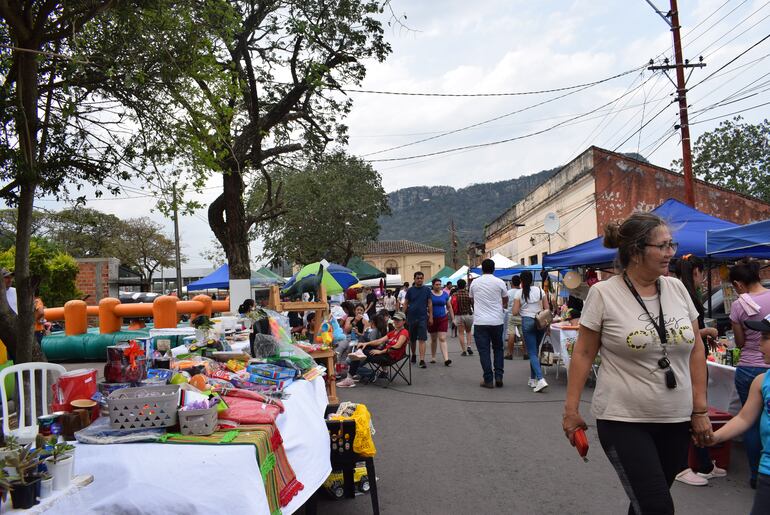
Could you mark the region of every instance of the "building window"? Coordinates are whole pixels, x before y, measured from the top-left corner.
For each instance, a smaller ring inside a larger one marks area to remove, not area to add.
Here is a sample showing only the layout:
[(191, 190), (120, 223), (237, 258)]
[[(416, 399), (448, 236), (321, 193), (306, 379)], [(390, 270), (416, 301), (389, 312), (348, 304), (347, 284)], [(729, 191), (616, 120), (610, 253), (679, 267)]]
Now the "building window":
[(539, 261), (538, 259), (538, 255), (533, 255), (529, 257), (530, 265), (537, 265)]
[(429, 262), (421, 262), (419, 265), (419, 269), (423, 274), (424, 275), (426, 280), (431, 278), (432, 276), (432, 264)]
[(523, 265), (525, 265), (525, 259), (523, 258), (520, 259), (520, 264)]
[(387, 260), (384, 265), (385, 269), (385, 273), (389, 275), (396, 275), (399, 273), (398, 270), (398, 264), (396, 261), (392, 260)]

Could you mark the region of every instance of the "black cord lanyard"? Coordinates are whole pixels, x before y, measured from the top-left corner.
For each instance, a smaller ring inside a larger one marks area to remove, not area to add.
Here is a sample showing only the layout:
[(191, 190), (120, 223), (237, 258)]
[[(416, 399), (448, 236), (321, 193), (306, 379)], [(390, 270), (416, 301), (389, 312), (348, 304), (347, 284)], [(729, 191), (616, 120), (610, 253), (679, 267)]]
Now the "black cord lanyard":
[(662, 300), (660, 284), (660, 280), (658, 279), (655, 284), (659, 302), (659, 315), (657, 323), (649, 312), (642, 298), (628, 277), (626, 273), (623, 273), (623, 278), (626, 284), (633, 295), (646, 314), (658, 333), (664, 357), (667, 358), (667, 349), (666, 351), (667, 336), (662, 306)]

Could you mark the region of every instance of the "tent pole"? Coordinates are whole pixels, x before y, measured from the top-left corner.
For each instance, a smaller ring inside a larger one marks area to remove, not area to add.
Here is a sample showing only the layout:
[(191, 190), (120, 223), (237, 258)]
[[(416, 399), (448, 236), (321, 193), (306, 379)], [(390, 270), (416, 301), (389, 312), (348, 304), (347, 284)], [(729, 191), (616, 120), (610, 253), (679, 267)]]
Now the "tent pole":
[(707, 298), (708, 310), (708, 314), (709, 318), (713, 318), (712, 303), (712, 285), (711, 264), (711, 260), (710, 256), (706, 256), (707, 278), (707, 292), (708, 300)]

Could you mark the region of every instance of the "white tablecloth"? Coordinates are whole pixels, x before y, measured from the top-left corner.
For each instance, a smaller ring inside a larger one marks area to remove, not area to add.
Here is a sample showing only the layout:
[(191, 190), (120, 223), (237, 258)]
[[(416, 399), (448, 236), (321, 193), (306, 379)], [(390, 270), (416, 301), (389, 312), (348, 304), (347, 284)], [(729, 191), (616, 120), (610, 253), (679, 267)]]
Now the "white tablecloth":
[(728, 412), (732, 415), (736, 414), (740, 411), (741, 405), (734, 383), (735, 373), (735, 367), (718, 364), (713, 362), (707, 361), (708, 369), (708, 405), (718, 409)]
[(551, 342), (555, 353), (561, 357), (561, 362), (566, 369), (569, 370), (570, 356), (568, 352), (568, 344), (573, 346), (577, 339), (578, 331), (574, 329), (565, 329), (558, 325), (553, 324), (550, 326), (551, 332)]
[[(209, 515), (215, 513), (262, 515), (270, 513), (254, 447), (249, 445), (178, 445), (146, 443), (111, 445), (78, 445), (76, 451), (75, 474), (93, 474), (94, 483), (57, 503), (49, 512), (58, 514), (89, 513), (151, 514), (166, 515), (176, 513)], [(323, 378), (319, 377), (312, 381), (296, 381), (286, 390), (292, 395), (284, 401), (285, 411), (276, 421), (282, 435), (288, 459), (304, 489), (281, 512), (289, 515), (299, 508), (326, 479), (331, 471), (329, 437), (323, 417), (327, 399)]]

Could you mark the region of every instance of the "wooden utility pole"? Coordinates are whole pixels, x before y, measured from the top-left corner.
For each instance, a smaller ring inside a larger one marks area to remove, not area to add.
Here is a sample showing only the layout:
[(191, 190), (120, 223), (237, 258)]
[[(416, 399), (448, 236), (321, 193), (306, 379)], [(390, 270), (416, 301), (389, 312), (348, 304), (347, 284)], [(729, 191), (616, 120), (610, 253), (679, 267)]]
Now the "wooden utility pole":
[(178, 202), (176, 182), (173, 185), (173, 201), (172, 201), (174, 221), (175, 252), (176, 279), (177, 285), (177, 297), (181, 300), (183, 297), (182, 289), (183, 285), (182, 280), (181, 264), (180, 243), (178, 216)]
[(457, 247), (458, 243), (456, 233), (456, 229), (453, 218), (450, 221), (450, 251), (452, 266), (456, 271), (458, 268), (458, 249)]
[(669, 65), (667, 58), (664, 66), (649, 65), (648, 69), (666, 71), (672, 68), (676, 70), (676, 79), (677, 98), (679, 105), (680, 128), (682, 139), (682, 160), (684, 176), (686, 204), (695, 207), (694, 186), (692, 167), (691, 144), (689, 129), (688, 108), (686, 96), (686, 81), (684, 72), (685, 68), (700, 68), (705, 66), (701, 57), (699, 63), (691, 64), (683, 58), (680, 31), (680, 24), (677, 0), (670, 0), (670, 10), (666, 15), (658, 10), (650, 0), (646, 0), (671, 28), (672, 33), (675, 58), (675, 65)]

